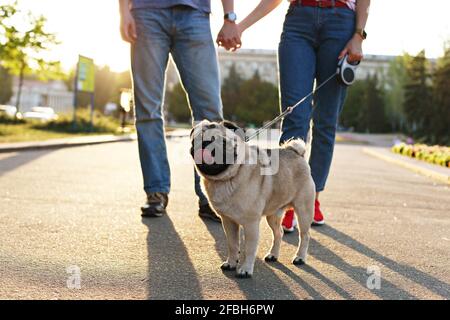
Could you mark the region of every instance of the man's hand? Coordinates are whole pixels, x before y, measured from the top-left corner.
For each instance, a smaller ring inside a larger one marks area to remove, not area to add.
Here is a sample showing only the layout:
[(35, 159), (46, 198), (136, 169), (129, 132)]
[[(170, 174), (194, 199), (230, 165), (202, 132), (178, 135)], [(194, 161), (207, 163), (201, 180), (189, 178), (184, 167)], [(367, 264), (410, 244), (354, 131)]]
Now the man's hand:
[(134, 19), (130, 11), (131, 10), (126, 10), (121, 10), (121, 20), (120, 27), (121, 35), (123, 40), (130, 43), (134, 43), (137, 39), (136, 26)]
[(345, 48), (342, 50), (338, 58), (339, 60), (343, 58), (347, 53), (349, 57), (348, 60), (350, 63), (353, 62), (361, 61), (363, 59), (363, 55), (362, 44), (363, 40), (361, 36), (355, 34), (352, 38), (347, 44)]
[(217, 37), (216, 43), (220, 46), (223, 46), (227, 50), (235, 51), (241, 47), (241, 33), (237, 25), (233, 22), (228, 21), (224, 21), (224, 24)]

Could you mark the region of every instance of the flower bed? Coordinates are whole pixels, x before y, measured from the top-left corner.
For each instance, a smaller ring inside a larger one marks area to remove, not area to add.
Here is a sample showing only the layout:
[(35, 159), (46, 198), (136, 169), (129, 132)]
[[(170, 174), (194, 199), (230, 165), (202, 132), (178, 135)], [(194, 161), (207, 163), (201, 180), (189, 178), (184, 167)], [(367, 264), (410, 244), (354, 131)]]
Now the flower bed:
[(450, 168), (450, 147), (438, 146), (428, 146), (424, 144), (414, 144), (398, 143), (392, 147), (392, 152), (396, 153), (414, 158), (434, 164), (440, 165), (445, 167)]

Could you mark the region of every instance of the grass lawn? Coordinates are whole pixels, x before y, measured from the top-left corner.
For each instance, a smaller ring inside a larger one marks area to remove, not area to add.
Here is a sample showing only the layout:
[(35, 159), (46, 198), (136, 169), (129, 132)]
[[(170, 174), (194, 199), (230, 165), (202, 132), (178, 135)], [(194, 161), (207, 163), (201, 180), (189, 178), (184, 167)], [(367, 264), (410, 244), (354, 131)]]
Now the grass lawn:
[(42, 141), (52, 139), (64, 138), (85, 136), (86, 135), (90, 135), (109, 134), (107, 133), (74, 133), (60, 132), (41, 129), (34, 128), (31, 124), (26, 123), (22, 124), (0, 124), (0, 143), (22, 142), (27, 141)]
[[(20, 120), (4, 116), (0, 116), (0, 143), (6, 143), (32, 141), (45, 141), (45, 140), (85, 136), (92, 135), (102, 135), (121, 134), (120, 127), (120, 122), (118, 119), (104, 116), (96, 111), (94, 114), (94, 126), (92, 132), (90, 122), (90, 113), (85, 110), (80, 110), (77, 114), (77, 122), (74, 127), (71, 114), (62, 115), (56, 120), (47, 122), (43, 122), (36, 120)], [(127, 127), (133, 132), (134, 126), (129, 124)]]

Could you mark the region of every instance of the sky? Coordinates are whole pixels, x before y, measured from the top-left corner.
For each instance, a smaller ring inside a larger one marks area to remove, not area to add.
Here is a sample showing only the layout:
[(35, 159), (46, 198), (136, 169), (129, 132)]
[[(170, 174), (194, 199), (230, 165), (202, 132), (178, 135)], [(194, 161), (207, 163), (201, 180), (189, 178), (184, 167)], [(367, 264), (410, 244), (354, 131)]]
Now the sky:
[[(113, 71), (124, 71), (129, 69), (129, 45), (121, 40), (119, 30), (119, 19), (118, 0), (19, 0), (20, 8), (31, 11), (35, 14), (43, 14), (48, 20), (48, 31), (55, 32), (61, 43), (48, 54), (47, 58), (61, 61), (64, 69), (68, 70), (75, 64), (79, 54), (93, 58), (98, 65), (109, 65)], [(366, 54), (398, 55), (406, 52), (414, 54), (425, 48), (428, 57), (435, 58), (442, 54), (444, 42), (450, 39), (450, 20), (448, 16), (450, 9), (450, 0), (372, 0), (369, 19), (366, 29), (369, 37), (364, 43), (363, 49)], [(242, 39), (243, 43), (242, 48), (253, 49), (276, 49), (282, 28), (283, 19), (288, 7), (288, 2), (284, 0), (281, 5), (270, 14), (245, 32)], [(212, 32), (215, 38), (223, 22), (223, 13), (220, 0), (212, 0), (212, 12), (211, 18)], [(243, 18), (258, 4), (260, 0), (235, 0), (235, 11), (238, 16), (238, 20)]]

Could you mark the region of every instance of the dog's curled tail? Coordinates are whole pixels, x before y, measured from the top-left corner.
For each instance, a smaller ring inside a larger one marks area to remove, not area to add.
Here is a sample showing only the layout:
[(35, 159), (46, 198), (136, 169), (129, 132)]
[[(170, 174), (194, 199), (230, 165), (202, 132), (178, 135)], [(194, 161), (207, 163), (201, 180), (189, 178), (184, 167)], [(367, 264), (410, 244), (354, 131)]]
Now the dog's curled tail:
[(301, 139), (291, 139), (287, 141), (283, 144), (283, 148), (292, 150), (295, 152), (299, 155), (303, 157), (305, 155), (306, 151), (306, 147), (305, 142)]

